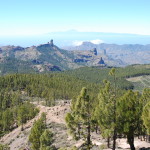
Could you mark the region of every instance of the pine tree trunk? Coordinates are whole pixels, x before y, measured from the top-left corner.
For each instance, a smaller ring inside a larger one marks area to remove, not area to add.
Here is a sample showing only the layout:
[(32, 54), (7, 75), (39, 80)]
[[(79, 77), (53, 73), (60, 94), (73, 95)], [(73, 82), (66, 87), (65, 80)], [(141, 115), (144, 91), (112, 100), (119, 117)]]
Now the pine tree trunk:
[(23, 122), (21, 125), (21, 131), (25, 130), (23, 128)]
[(88, 130), (87, 141), (87, 150), (90, 150), (91, 140), (90, 138), (91, 134), (91, 127), (89, 122), (87, 129)]
[(130, 148), (131, 150), (135, 150), (134, 143), (134, 136), (132, 135), (127, 135), (127, 139), (130, 146)]
[(78, 124), (78, 135), (80, 139), (80, 124)]
[(110, 148), (110, 138), (108, 137), (107, 143), (107, 147)]
[(113, 140), (113, 146), (112, 150), (115, 150), (116, 148), (116, 139), (117, 137), (116, 128), (114, 129)]
[(96, 135), (98, 132), (98, 125), (96, 125), (96, 130), (95, 128), (96, 131)]

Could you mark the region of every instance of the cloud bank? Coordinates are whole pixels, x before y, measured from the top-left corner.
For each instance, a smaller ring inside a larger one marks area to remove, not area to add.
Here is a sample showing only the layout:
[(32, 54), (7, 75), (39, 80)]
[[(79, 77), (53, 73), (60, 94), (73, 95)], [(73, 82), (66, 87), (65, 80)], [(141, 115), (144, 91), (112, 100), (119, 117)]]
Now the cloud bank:
[(83, 42), (90, 42), (94, 44), (99, 44), (104, 43), (104, 41), (99, 39), (96, 39), (96, 40), (82, 41), (76, 41), (78, 40), (74, 41), (73, 42), (73, 46), (79, 46), (83, 44)]

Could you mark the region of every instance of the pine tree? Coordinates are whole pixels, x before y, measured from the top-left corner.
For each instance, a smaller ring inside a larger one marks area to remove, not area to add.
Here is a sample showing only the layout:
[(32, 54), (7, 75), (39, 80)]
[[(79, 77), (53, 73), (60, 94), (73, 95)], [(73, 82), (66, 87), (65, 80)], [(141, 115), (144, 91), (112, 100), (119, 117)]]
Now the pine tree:
[(112, 85), (109, 81), (105, 80), (104, 81), (104, 87), (102, 87), (98, 96), (98, 104), (95, 111), (95, 115), (99, 124), (100, 128), (101, 131), (103, 136), (108, 139), (108, 148), (109, 146), (109, 138), (113, 137), (113, 148), (111, 149), (115, 150), (116, 146), (117, 132), (117, 121), (116, 106), (118, 98), (117, 91), (116, 79), (115, 70), (113, 67), (109, 73), (113, 78), (113, 84), (115, 85)]
[(0, 150), (10, 150), (10, 147), (8, 145), (4, 145), (0, 144)]
[(31, 130), (31, 132), (29, 136), (29, 143), (30, 141), (32, 145), (31, 146), (32, 150), (39, 150), (40, 148), (40, 137), (44, 131), (45, 129), (45, 124), (41, 118), (35, 122)]
[(129, 90), (122, 96), (118, 102), (117, 107), (117, 112), (119, 117), (118, 121), (120, 125), (119, 124), (120, 133), (122, 133), (127, 136), (127, 140), (130, 146), (130, 148), (131, 150), (135, 150), (134, 143), (134, 136), (138, 128), (141, 124), (140, 125), (138, 124), (142, 122), (138, 120), (141, 118), (142, 108), (142, 104), (140, 102), (140, 94), (138, 92), (134, 92), (131, 90)]
[[(142, 103), (142, 108), (144, 108), (146, 104), (150, 101), (150, 88), (145, 88), (142, 93), (142, 94), (140, 101), (141, 105)], [(143, 119), (140, 119), (140, 123), (138, 124), (142, 124), (142, 125), (138, 127), (138, 138), (139, 136), (139, 135), (143, 135), (145, 141), (146, 132), (146, 128), (143, 122)], [(150, 136), (147, 136), (149, 139), (150, 141)]]
[(82, 88), (80, 95), (78, 96), (77, 100), (72, 102), (71, 111), (71, 113), (68, 113), (66, 117), (66, 122), (68, 127), (70, 131), (76, 138), (77, 139), (81, 139), (82, 137), (85, 141), (85, 146), (87, 150), (90, 150), (92, 142), (91, 144), (91, 112), (92, 107), (91, 106), (91, 101), (89, 97), (89, 95), (87, 95), (87, 90), (86, 88)]
[(114, 96), (112, 94), (110, 82), (106, 81), (104, 81), (104, 85), (103, 89), (102, 87), (98, 96), (98, 104), (95, 111), (95, 115), (97, 120), (100, 127), (100, 130), (103, 137), (108, 139), (108, 148), (109, 146), (109, 138), (113, 137), (114, 129), (116, 126), (115, 122), (114, 121)]
[(143, 122), (147, 130), (147, 134), (149, 134), (150, 136), (150, 100), (145, 106), (143, 110), (142, 116)]
[(54, 142), (53, 137), (53, 133), (47, 129), (43, 132), (43, 133), (40, 138), (40, 150), (52, 150), (55, 148), (52, 146), (53, 140)]
[(18, 110), (18, 121), (21, 126), (21, 130), (23, 130), (23, 125), (26, 121), (27, 116), (26, 112), (26, 108), (25, 105), (21, 105)]
[(7, 109), (3, 112), (2, 117), (2, 122), (3, 130), (5, 131), (9, 131), (11, 129), (11, 125), (12, 125), (14, 120), (13, 119), (13, 114), (11, 110), (9, 109)]

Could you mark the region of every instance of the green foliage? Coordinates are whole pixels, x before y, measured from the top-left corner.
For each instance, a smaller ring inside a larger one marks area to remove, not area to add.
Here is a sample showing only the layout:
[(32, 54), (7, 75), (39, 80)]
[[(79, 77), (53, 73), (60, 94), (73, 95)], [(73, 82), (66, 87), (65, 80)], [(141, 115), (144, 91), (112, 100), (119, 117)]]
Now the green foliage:
[[(118, 99), (119, 96), (118, 91), (116, 79), (116, 75), (115, 72), (116, 72), (115, 68), (112, 68), (109, 73), (110, 77), (111, 75), (113, 79), (113, 81), (112, 85), (109, 81), (105, 80), (104, 81), (104, 86), (102, 87), (98, 96), (98, 103), (95, 112), (96, 120), (97, 118), (100, 128), (103, 137), (108, 138), (113, 137), (113, 150), (115, 150), (116, 145), (117, 131), (117, 125), (118, 127), (117, 120), (116, 106)], [(109, 144), (108, 145), (109, 147)]]
[(22, 125), (22, 130), (23, 128), (23, 124), (28, 120), (32, 119), (37, 113), (37, 109), (35, 109), (33, 104), (29, 103), (26, 102), (21, 96), (22, 92), (23, 93), (27, 96), (32, 97), (37, 97), (44, 98), (45, 100), (45, 104), (49, 106), (51, 106), (55, 105), (55, 100), (58, 99), (73, 99), (77, 94), (83, 86), (87, 86), (89, 88), (89, 92), (91, 96), (96, 97), (96, 92), (98, 92), (98, 85), (89, 83), (73, 77), (67, 76), (69, 75), (59, 74), (40, 75), (32, 74), (15, 74), (13, 75), (8, 75), (0, 77), (0, 89), (1, 87), (0, 96), (0, 136), (11, 130), (19, 125)]
[(3, 88), (7, 88), (26, 92), (28, 96), (33, 97), (31, 96), (45, 98), (46, 102), (47, 100), (47, 105), (49, 105), (53, 104), (55, 99), (71, 99), (77, 95), (77, 94), (83, 86), (87, 86), (89, 89), (90, 94), (93, 95), (97, 92), (98, 92), (98, 85), (89, 83), (73, 77), (67, 76), (69, 75), (59, 74), (42, 75), (24, 74), (17, 74), (13, 75), (9, 75), (2, 77), (0, 77), (0, 87)]
[(145, 106), (150, 100), (150, 88), (145, 88), (142, 93), (142, 98), (141, 98), (143, 106)]
[(130, 133), (131, 131), (133, 132), (137, 129), (139, 121), (142, 111), (142, 105), (139, 100), (140, 100), (140, 94), (138, 92), (134, 92), (130, 90), (126, 92), (120, 99), (117, 106), (117, 110), (119, 115), (119, 120), (121, 128), (122, 126), (121, 131), (122, 131), (126, 134)]
[(114, 96), (111, 86), (110, 82), (106, 81), (105, 80), (104, 85), (103, 89), (102, 87), (98, 96), (98, 104), (96, 108), (95, 113), (96, 118), (98, 121), (100, 128), (101, 131), (103, 136), (106, 138), (111, 137), (113, 133), (114, 127), (115, 127), (114, 120), (115, 115), (114, 112)]
[(78, 96), (77, 100), (72, 102), (72, 106), (71, 113), (69, 113), (66, 115), (66, 119), (67, 127), (69, 128), (70, 132), (70, 133), (74, 135), (75, 139), (78, 139), (83, 138), (85, 141), (85, 146), (87, 150), (89, 150), (91, 147), (91, 138), (90, 140), (91, 132), (91, 126), (92, 122), (91, 115), (92, 117), (91, 110), (92, 106), (91, 103), (92, 103), (90, 98), (89, 97), (88, 93), (87, 95), (87, 90), (86, 88), (82, 88), (82, 89), (79, 96)]
[(54, 141), (52, 137), (53, 137), (53, 133), (47, 129), (46, 129), (40, 137), (40, 150), (51, 150), (54, 148), (51, 146), (53, 142)]
[(39, 150), (40, 148), (40, 137), (44, 131), (45, 129), (45, 125), (42, 119), (40, 119), (36, 121), (35, 122), (31, 130), (31, 132), (29, 138), (30, 143), (31, 141), (32, 147), (31, 145), (32, 150)]
[(38, 110), (34, 108), (34, 105), (29, 103), (30, 102), (26, 102), (22, 104), (18, 109), (18, 124), (21, 125), (22, 125), (22, 131), (23, 129), (23, 124), (27, 122), (27, 120), (30, 120), (31, 119), (37, 114)]
[(30, 62), (18, 60), (14, 58), (6, 58), (5, 61), (0, 63), (0, 68), (1, 72), (0, 74), (2, 75), (14, 73), (35, 73), (34, 69), (30, 67), (31, 63)]
[(11, 129), (11, 125), (13, 125), (13, 120), (14, 122), (13, 115), (13, 114), (11, 110), (10, 109), (6, 109), (2, 114), (2, 123), (3, 131), (9, 131)]
[[(88, 67), (84, 67), (82, 68), (81, 68), (64, 72), (66, 74), (74, 76), (79, 78), (80, 79), (90, 82), (95, 83), (102, 83), (104, 79), (109, 80), (111, 82), (113, 82), (113, 80), (109, 75), (109, 71), (110, 73), (111, 68), (106, 68)], [(133, 65), (122, 68), (115, 68), (117, 83), (118, 81), (118, 87), (122, 89), (133, 89), (134, 87), (134, 85), (128, 81), (127, 82), (126, 78), (138, 76), (143, 75), (150, 75), (150, 65)]]
[(122, 96), (118, 102), (117, 107), (117, 111), (119, 119), (118, 118), (119, 126), (118, 126), (120, 133), (126, 134), (128, 142), (130, 145), (131, 150), (133, 150), (135, 149), (134, 144), (134, 136), (137, 131), (138, 127), (139, 129), (142, 124), (141, 124), (142, 106), (142, 105), (140, 101), (141, 96), (140, 95), (138, 92), (134, 92), (130, 90), (129, 90)]
[(4, 86), (0, 92), (0, 132), (1, 130), (0, 135), (1, 136), (9, 131), (10, 131), (15, 127), (22, 124), (27, 122), (27, 120), (29, 120), (33, 118), (38, 112), (38, 111), (33, 104), (30, 103), (22, 100), (20, 95), (18, 91), (14, 91), (8, 89), (10, 88), (4, 88)]
[(143, 110), (142, 116), (143, 122), (147, 130), (147, 132), (150, 136), (150, 100), (145, 106)]
[(0, 144), (0, 150), (10, 150), (10, 149), (8, 145), (4, 145)]
[(74, 146), (70, 148), (59, 148), (59, 150), (79, 150)]
[(53, 133), (47, 129), (46, 128), (46, 115), (44, 112), (41, 116), (41, 118), (34, 122), (34, 124), (31, 130), (31, 132), (29, 136), (29, 141), (31, 144), (31, 146), (32, 150), (55, 150), (55, 148), (56, 147), (52, 146), (53, 141), (54, 141), (53, 137)]

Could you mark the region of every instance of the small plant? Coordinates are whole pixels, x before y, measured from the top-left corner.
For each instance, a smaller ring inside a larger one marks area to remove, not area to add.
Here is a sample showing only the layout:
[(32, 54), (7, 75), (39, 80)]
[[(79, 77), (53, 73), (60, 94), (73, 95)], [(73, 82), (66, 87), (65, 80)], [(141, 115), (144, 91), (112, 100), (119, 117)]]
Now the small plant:
[(99, 150), (102, 150), (107, 148), (107, 145), (105, 144), (103, 144), (99, 146)]

